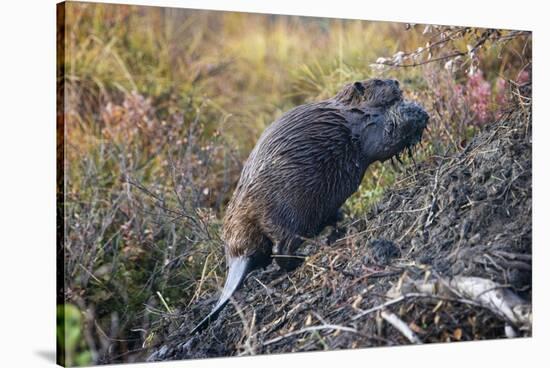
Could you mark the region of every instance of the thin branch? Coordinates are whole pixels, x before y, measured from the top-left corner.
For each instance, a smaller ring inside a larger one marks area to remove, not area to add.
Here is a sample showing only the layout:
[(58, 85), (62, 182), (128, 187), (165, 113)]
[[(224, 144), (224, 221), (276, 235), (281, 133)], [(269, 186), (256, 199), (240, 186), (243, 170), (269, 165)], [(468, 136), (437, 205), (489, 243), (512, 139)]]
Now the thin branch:
[(289, 337), (311, 331), (316, 331), (328, 329), (333, 330), (339, 330), (343, 331), (350, 332), (357, 334), (358, 332), (356, 329), (344, 326), (328, 324), (324, 324), (326, 325), (312, 326), (308, 327), (295, 331), (286, 334), (264, 342), (263, 344), (264, 346), (269, 345), (282, 340)]
[(393, 313), (385, 311), (381, 311), (381, 317), (389, 323), (405, 336), (411, 343), (418, 344), (422, 344), (422, 341), (418, 337), (408, 326), (403, 320)]

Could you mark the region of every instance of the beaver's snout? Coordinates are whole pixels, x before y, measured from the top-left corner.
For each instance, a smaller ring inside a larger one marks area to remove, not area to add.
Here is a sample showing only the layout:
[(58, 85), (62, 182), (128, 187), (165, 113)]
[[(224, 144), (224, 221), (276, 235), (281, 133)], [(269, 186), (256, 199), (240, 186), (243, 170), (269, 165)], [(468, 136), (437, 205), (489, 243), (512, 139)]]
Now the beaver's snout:
[(365, 133), (363, 140), (363, 151), (366, 156), (373, 160), (378, 160), (383, 161), (397, 155), (405, 149), (415, 145), (422, 139), (423, 132), (427, 125), (429, 116), (422, 106), (414, 102), (405, 100), (401, 100), (386, 108), (383, 114), (372, 120), (373, 123)]
[(427, 126), (427, 123), (429, 119), (429, 115), (421, 106), (416, 103), (412, 102), (405, 102), (399, 105), (399, 111), (402, 117), (402, 121), (405, 123), (412, 124), (416, 125), (418, 128), (423, 129)]
[(422, 106), (414, 102), (408, 101), (403, 101), (391, 110), (395, 110), (389, 115), (391, 116), (389, 120), (394, 123), (396, 128), (392, 133), (395, 140), (401, 142), (400, 146), (405, 147), (409, 147), (420, 142), (423, 132), (427, 125), (429, 118), (429, 116)]
[(427, 125), (429, 118), (428, 113), (418, 104), (410, 101), (406, 101), (398, 105), (401, 125), (400, 129), (405, 145), (410, 146), (417, 144), (421, 139), (423, 132)]

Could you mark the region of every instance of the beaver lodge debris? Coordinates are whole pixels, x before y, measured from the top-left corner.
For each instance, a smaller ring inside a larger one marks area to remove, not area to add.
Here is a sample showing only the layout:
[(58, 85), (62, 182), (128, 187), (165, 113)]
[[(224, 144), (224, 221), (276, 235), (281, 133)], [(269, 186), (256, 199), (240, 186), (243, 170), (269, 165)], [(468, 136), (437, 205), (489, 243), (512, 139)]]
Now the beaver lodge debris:
[(211, 307), (216, 295), (196, 305), (171, 323), (174, 332), (150, 355), (150, 360), (166, 360), (340, 349), (452, 341), (480, 340), (531, 335), (531, 124), (530, 99), (523, 98), (522, 103), (500, 121), (488, 126), (460, 152), (447, 156), (435, 156), (414, 168), (409, 168), (365, 218), (349, 220), (343, 224), (340, 238), (330, 244), (326, 235), (307, 241), (303, 248), (308, 256), (303, 266), (288, 275), (274, 268), (252, 273), (220, 318), (201, 334), (190, 338), (189, 332)]

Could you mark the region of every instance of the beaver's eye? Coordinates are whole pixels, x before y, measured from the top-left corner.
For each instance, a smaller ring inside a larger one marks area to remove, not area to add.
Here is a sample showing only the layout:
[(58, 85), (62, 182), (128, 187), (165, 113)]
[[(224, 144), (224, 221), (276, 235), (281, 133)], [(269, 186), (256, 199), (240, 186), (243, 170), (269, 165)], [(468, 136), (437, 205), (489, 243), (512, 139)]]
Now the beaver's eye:
[(381, 80), (379, 79), (377, 79), (374, 81), (376, 87), (377, 86), (381, 86), (385, 83)]
[(354, 85), (355, 90), (361, 94), (363, 94), (365, 92), (365, 88), (363, 84), (364, 83), (359, 82), (355, 82)]

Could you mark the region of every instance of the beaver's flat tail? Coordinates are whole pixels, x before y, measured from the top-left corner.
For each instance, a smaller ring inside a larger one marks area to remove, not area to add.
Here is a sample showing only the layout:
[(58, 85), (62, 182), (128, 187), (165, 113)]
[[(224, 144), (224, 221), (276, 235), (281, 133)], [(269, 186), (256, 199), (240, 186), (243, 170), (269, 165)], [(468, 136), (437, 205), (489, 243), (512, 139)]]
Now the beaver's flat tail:
[(217, 318), (219, 314), (228, 302), (235, 291), (239, 288), (250, 270), (251, 264), (251, 259), (248, 257), (238, 257), (231, 260), (225, 284), (221, 295), (217, 303), (209, 314), (191, 331), (191, 336), (202, 331), (207, 327)]

